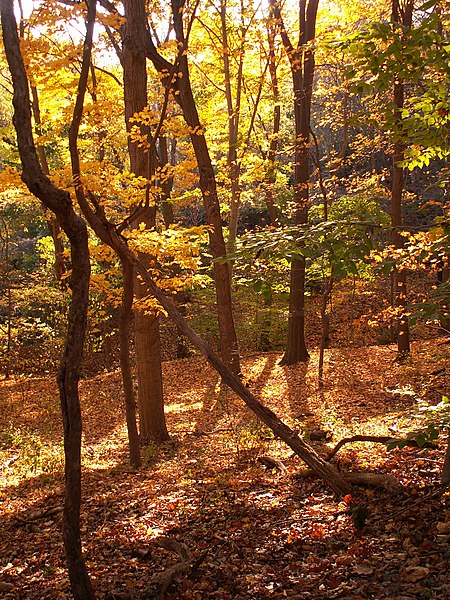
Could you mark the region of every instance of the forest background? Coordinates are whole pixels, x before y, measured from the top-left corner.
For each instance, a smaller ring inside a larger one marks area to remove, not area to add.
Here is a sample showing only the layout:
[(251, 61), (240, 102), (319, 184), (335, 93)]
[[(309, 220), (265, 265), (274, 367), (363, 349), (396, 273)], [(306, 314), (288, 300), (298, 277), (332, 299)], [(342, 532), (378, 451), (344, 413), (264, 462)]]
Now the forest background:
[[(420, 427), (406, 434), (370, 430), (369, 441), (386, 443), (388, 448), (434, 444), (448, 426), (445, 337), (449, 331), (448, 129), (449, 125), (448, 15), (446, 2), (316, 2), (252, 4), (228, 2), (182, 3), (39, 1), (28, 15), (27, 6), (2, 0), (1, 171), (1, 346), (5, 382), (40, 381), (35, 377), (57, 373), (64, 428), (65, 475), (63, 535), (72, 593), (77, 598), (95, 597), (82, 555), (80, 522), (82, 434), (78, 381), (120, 368), (121, 384), (112, 394), (124, 399), (130, 465), (147, 467), (170, 440), (164, 394), (162, 360), (177, 360), (193, 395), (197, 390), (186, 359), (200, 352), (219, 373), (222, 383), (215, 392), (240, 461), (245, 450), (285, 472), (287, 466), (262, 455), (267, 436), (282, 440), (340, 497), (351, 498), (349, 482), (310, 444), (347, 431), (336, 426), (325, 430), (320, 415), (287, 411), (255, 387), (248, 361), (253, 356), (270, 358), (283, 349), (278, 367), (303, 372), (306, 364), (319, 392), (331, 394), (319, 410), (334, 404), (332, 382), (339, 370), (328, 352), (352, 350), (367, 362), (366, 348), (377, 358), (377, 347), (395, 344), (396, 394), (410, 398), (409, 417), (422, 407)], [(56, 479), (61, 467), (42, 446), (41, 433), (17, 424), (14, 402), (5, 397), (3, 443), (8, 477), (29, 480), (50, 471)], [(251, 413), (229, 406), (225, 383), (245, 401)], [(416, 339), (424, 359), (418, 366), (410, 348)], [(348, 500), (356, 524), (362, 503)], [(423, 579), (417, 565), (411, 565), (412, 584)], [(449, 450), (441, 477), (448, 484)], [(397, 486), (386, 474), (376, 485)], [(254, 429), (253, 412), (268, 427)], [(305, 394), (294, 386), (284, 400)], [(420, 373), (420, 397), (413, 386)]]

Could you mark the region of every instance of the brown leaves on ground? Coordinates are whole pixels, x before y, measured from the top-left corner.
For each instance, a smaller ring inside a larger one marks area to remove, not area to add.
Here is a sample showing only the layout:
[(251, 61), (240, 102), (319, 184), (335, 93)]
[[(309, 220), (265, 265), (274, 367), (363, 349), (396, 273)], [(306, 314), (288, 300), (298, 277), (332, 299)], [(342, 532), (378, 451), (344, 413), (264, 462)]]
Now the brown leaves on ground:
[[(379, 599), (448, 598), (450, 594), (449, 564), (450, 548), (450, 494), (438, 486), (444, 443), (437, 449), (409, 449), (387, 453), (383, 445), (359, 443), (343, 447), (335, 459), (342, 471), (363, 470), (394, 475), (405, 487), (395, 495), (379, 489), (354, 488), (353, 501), (369, 508), (364, 531), (356, 531), (346, 503), (339, 503), (319, 480), (297, 477), (305, 467), (226, 390), (202, 358), (164, 363), (168, 426), (173, 440), (161, 448), (144, 448), (145, 467), (139, 472), (127, 467), (127, 451), (119, 372), (105, 374), (80, 382), (84, 424), (82, 529), (86, 561), (98, 598), (139, 599), (157, 575), (181, 560), (157, 541), (167, 537), (186, 547), (197, 563), (189, 573), (177, 575), (165, 598), (188, 599), (375, 598)], [(449, 390), (450, 348), (440, 340), (414, 343), (412, 357), (403, 364), (396, 363), (394, 350), (390, 346), (327, 351), (324, 389), (317, 390), (317, 355), (306, 365), (279, 367), (279, 354), (252, 355), (243, 360), (246, 384), (290, 425), (306, 436), (316, 430), (328, 432), (325, 440), (310, 442), (324, 454), (341, 438), (354, 434), (393, 435), (418, 426), (409, 417), (418, 397), (436, 404)], [(4, 425), (0, 454), (2, 461), (1, 578), (0, 597), (25, 600), (70, 598), (60, 531), (63, 481), (61, 435), (58, 394), (53, 380), (36, 378), (3, 381), (0, 388), (0, 416)], [(287, 470), (269, 469), (255, 459), (263, 455), (282, 461)]]

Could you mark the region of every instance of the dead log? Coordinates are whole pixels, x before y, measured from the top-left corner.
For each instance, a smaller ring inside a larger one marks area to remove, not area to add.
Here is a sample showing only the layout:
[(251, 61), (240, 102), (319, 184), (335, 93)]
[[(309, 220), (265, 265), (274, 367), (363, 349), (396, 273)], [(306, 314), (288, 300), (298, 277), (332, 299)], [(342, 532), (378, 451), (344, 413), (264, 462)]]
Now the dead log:
[(402, 485), (393, 475), (381, 473), (360, 472), (362, 473), (354, 472), (342, 474), (345, 481), (352, 485), (364, 485), (374, 487), (381, 487), (392, 493), (398, 492), (403, 489)]

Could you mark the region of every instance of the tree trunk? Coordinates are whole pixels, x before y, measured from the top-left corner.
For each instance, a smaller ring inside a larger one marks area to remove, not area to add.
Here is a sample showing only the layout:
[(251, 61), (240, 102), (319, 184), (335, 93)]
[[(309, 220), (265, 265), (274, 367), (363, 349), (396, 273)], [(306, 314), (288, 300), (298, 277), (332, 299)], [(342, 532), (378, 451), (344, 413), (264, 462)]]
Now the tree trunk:
[[(68, 325), (64, 353), (61, 359), (58, 375), (58, 382), (63, 420), (65, 463), (65, 493), (63, 517), (63, 539), (73, 596), (77, 600), (94, 600), (94, 595), (82, 554), (80, 527), (81, 483), (81, 436), (82, 428), (78, 386), (87, 320), (90, 267), (87, 230), (83, 220), (75, 213), (68, 193), (54, 186), (43, 172), (38, 160), (32, 132), (30, 102), (27, 77), (20, 50), (12, 0), (2, 0), (0, 5), (4, 46), (13, 82), (14, 92), (13, 101), (14, 111), (13, 122), (17, 136), (19, 152), (23, 169), (22, 178), (29, 190), (57, 215), (60, 223), (70, 242), (72, 263), (72, 272), (70, 283), (72, 294), (68, 317)], [(89, 14), (85, 48), (89, 48), (95, 17), (95, 2), (88, 4)]]
[[(295, 133), (294, 148), (294, 202), (295, 206), (294, 221), (296, 225), (305, 225), (308, 220), (310, 166), (309, 156), (310, 119), (313, 78), (315, 65), (313, 49), (308, 45), (314, 39), (318, 0), (299, 0), (299, 15), (300, 27), (298, 45), (294, 47), (289, 38), (281, 16), (278, 0), (270, 0), (270, 4), (277, 20), (284, 48), (290, 62), (294, 96)], [(287, 347), (281, 363), (286, 365), (307, 361), (309, 357), (305, 339), (305, 259), (301, 256), (293, 260), (291, 267), (289, 315), (288, 326)]]
[(268, 23), (269, 65), (269, 71), (271, 80), (273, 99), (274, 103), (272, 132), (269, 143), (269, 148), (267, 154), (267, 167), (264, 179), (264, 190), (267, 208), (269, 213), (271, 224), (275, 226), (279, 224), (279, 217), (277, 208), (274, 201), (274, 188), (276, 181), (276, 159), (280, 129), (281, 117), (281, 112), (280, 99), (275, 51), (275, 25), (271, 19)]
[(140, 443), (136, 420), (136, 409), (131, 366), (130, 355), (130, 345), (129, 340), (133, 298), (134, 295), (133, 286), (134, 275), (133, 268), (127, 260), (123, 259), (122, 262), (123, 285), (122, 306), (119, 323), (120, 355), (120, 363), (123, 386), (126, 420), (129, 445), (130, 465), (138, 468), (141, 464)]
[(449, 432), (447, 443), (447, 447), (445, 455), (444, 462), (441, 475), (441, 479), (442, 483), (446, 484), (450, 484), (450, 434)]
[[(161, 208), (165, 225), (168, 229), (174, 222), (174, 214), (173, 205), (170, 198), (173, 185), (173, 176), (168, 177), (166, 175), (165, 178), (160, 184)], [(161, 167), (168, 166), (174, 166), (175, 162), (175, 156), (176, 140), (171, 140), (171, 150), (169, 158), (168, 145), (168, 140), (166, 136), (161, 136), (159, 139), (159, 150)]]
[(172, 0), (172, 8), (175, 33), (180, 49), (176, 75), (170, 76), (174, 71), (174, 67), (159, 55), (150, 36), (147, 36), (147, 53), (154, 66), (163, 77), (163, 84), (175, 89), (174, 97), (181, 107), (185, 121), (192, 131), (191, 141), (195, 154), (199, 172), (199, 186), (202, 193), (207, 222), (211, 227), (209, 234), (210, 251), (214, 259), (213, 263), (221, 353), (224, 361), (236, 375), (240, 372), (240, 365), (238, 344), (235, 329), (232, 308), (230, 267), (226, 261), (226, 250), (223, 233), (221, 216), (214, 171), (205, 136), (200, 121), (190, 81), (189, 69), (187, 59), (187, 52), (183, 21), (183, 4), (181, 0)]
[(327, 307), (333, 287), (334, 280), (333, 277), (333, 272), (331, 272), (326, 288), (323, 294), (321, 310), (322, 330), (319, 355), (318, 376), (318, 382), (319, 388), (323, 388), (323, 372), (325, 349), (328, 348), (329, 341), (330, 321), (330, 316), (327, 312)]
[[(397, 248), (403, 248), (404, 240), (401, 234), (402, 220), (402, 197), (404, 186), (404, 169), (400, 164), (404, 159), (404, 142), (400, 139), (394, 142), (393, 155), (393, 178), (391, 194), (391, 205), (392, 243)], [(410, 353), (410, 342), (408, 318), (406, 312), (407, 301), (406, 286), (406, 271), (401, 268), (394, 274), (394, 306), (397, 310), (397, 328), (396, 326), (398, 355), (401, 359)], [(399, 25), (410, 27), (412, 23), (412, 0), (408, 0), (400, 7), (400, 0), (393, 0), (392, 9), (392, 25), (394, 29)], [(401, 120), (401, 111), (404, 105), (404, 85), (402, 81), (397, 81), (394, 85), (394, 103), (396, 114), (397, 137), (401, 135), (402, 131)]]
[[(224, 73), (224, 82), (228, 119), (228, 139), (227, 170), (230, 183), (230, 205), (229, 230), (227, 244), (227, 252), (230, 256), (235, 252), (240, 205), (240, 162), (238, 158), (238, 143), (243, 72), (245, 33), (245, 28), (242, 21), (240, 29), (242, 35), (238, 59), (238, 71), (236, 79), (236, 94), (234, 100), (232, 93), (232, 77), (230, 65), (230, 49), (227, 28), (227, 0), (221, 0), (220, 9), (222, 54)], [(244, 17), (241, 11), (241, 20)]]
[[(57, 218), (54, 214), (47, 214), (49, 209), (44, 209), (48, 231), (53, 240), (54, 250), (54, 271), (56, 280), (63, 289), (65, 289), (65, 281), (63, 277), (66, 272), (66, 264), (64, 258), (64, 248), (61, 236), (61, 230)], [(41, 117), (39, 103), (39, 98), (36, 86), (32, 84), (31, 88), (32, 98), (32, 109), (36, 132), (39, 137), (42, 133), (41, 126)], [(37, 151), (42, 169), (45, 175), (49, 176), (50, 172), (44, 146), (41, 144), (37, 144)]]
[[(146, 444), (152, 441), (159, 443), (169, 439), (164, 413), (159, 324), (156, 314), (146, 314), (141, 310), (137, 310), (135, 316), (135, 338), (138, 382), (138, 399), (141, 442)], [(127, 129), (128, 133), (134, 124), (130, 121), (135, 114), (141, 112), (148, 104), (145, 42), (147, 33), (146, 28), (147, 21), (144, 2), (140, 0), (125, 0), (124, 5), (126, 23), (124, 28), (123, 47), (123, 60), (125, 115)], [(132, 225), (137, 228), (142, 221), (148, 228), (155, 227), (156, 209), (148, 205), (150, 179), (154, 171), (154, 162), (152, 158), (152, 149), (146, 149), (134, 142), (128, 137), (128, 145), (131, 171), (149, 181), (142, 204), (148, 210)], [(135, 293), (138, 299), (145, 297), (146, 291), (137, 279), (135, 285)], [(147, 133), (144, 127), (137, 124), (143, 134)]]

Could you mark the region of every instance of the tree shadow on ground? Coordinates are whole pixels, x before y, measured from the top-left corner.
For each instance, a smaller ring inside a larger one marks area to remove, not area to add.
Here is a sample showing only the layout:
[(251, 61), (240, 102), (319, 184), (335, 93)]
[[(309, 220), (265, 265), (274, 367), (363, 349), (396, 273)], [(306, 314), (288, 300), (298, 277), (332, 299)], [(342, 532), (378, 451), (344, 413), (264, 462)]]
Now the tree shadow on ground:
[[(265, 599), (289, 596), (316, 599), (342, 597), (391, 598), (418, 592), (417, 583), (402, 579), (399, 574), (405, 567), (405, 548), (413, 563), (427, 566), (419, 585), (423, 592), (432, 590), (435, 598), (447, 598), (445, 558), (449, 545), (441, 544), (434, 538), (436, 523), (443, 518), (440, 497), (436, 496), (416, 510), (396, 516), (394, 529), (388, 517), (411, 499), (408, 487), (397, 497), (382, 491), (374, 491), (370, 496), (362, 495), (370, 510), (367, 530), (363, 533), (356, 531), (351, 520), (319, 481), (310, 480), (299, 482), (291, 477), (282, 477), (254, 464), (243, 467), (228, 467), (211, 453), (211, 440), (201, 439), (194, 448), (187, 442), (179, 448), (178, 460), (137, 472), (124, 468), (91, 470), (84, 475), (82, 521), (85, 554), (98, 594), (116, 590), (138, 598), (138, 591), (146, 588), (155, 574), (177, 562), (179, 558), (158, 547), (159, 536), (168, 536), (187, 546), (195, 559), (207, 552), (202, 564), (170, 590), (168, 598), (190, 598), (194, 589), (201, 589), (205, 597)], [(3, 525), (4, 540), (15, 540), (4, 550), (8, 562), (21, 567), (20, 573), (11, 569), (6, 572), (5, 581), (12, 583), (24, 599), (69, 597), (60, 533), (61, 517), (58, 511), (33, 521), (30, 517), (30, 509), (45, 511), (62, 505), (61, 493), (49, 492), (6, 520)], [(17, 494), (29, 494), (30, 487), (16, 489)], [(202, 448), (209, 451), (208, 460), (202, 460)]]

